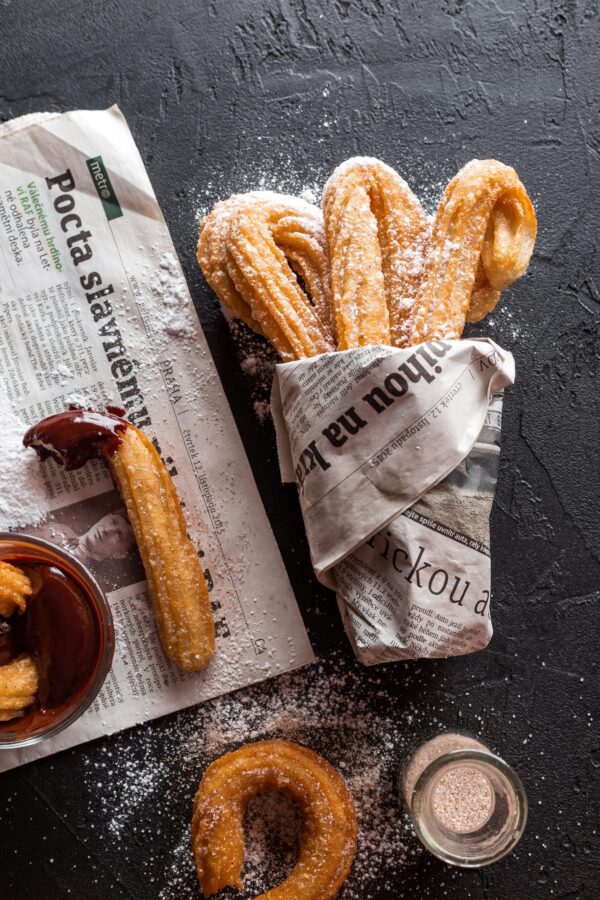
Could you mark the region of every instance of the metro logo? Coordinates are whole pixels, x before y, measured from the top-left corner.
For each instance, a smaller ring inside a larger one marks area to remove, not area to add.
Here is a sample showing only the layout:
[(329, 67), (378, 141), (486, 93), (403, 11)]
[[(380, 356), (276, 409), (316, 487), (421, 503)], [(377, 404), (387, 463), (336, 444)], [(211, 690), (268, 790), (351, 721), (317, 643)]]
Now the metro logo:
[(96, 190), (101, 201), (106, 215), (109, 221), (124, 215), (115, 193), (103, 160), (101, 156), (96, 157), (86, 160), (87, 167), (92, 177)]

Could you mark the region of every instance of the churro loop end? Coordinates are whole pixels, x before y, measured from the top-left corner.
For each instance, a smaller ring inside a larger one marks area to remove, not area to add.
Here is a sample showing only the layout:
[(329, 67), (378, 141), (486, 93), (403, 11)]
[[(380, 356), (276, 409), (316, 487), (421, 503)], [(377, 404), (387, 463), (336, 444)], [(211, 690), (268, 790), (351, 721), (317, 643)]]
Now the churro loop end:
[(259, 191), (236, 195), (216, 205), (200, 226), (197, 258), (208, 282), (230, 313), (270, 340), (282, 358), (287, 361), (334, 350), (331, 330), (330, 279), (322, 215), (318, 208), (300, 199), (270, 192)]
[(298, 803), (305, 818), (298, 860), (288, 877), (279, 885), (260, 896), (269, 900), (329, 900), (336, 897), (350, 870), (356, 851), (357, 823), (352, 799), (343, 781), (331, 765), (312, 751), (295, 743), (279, 740), (267, 740), (246, 745), (221, 757), (209, 766), (201, 781), (195, 798), (192, 825), (192, 839), (197, 875), (204, 896), (209, 897), (226, 887), (242, 888), (241, 874), (244, 858), (243, 816), (249, 799), (264, 791), (277, 790), (287, 793)]
[(407, 319), (421, 281), (421, 273), (429, 238), (429, 224), (421, 204), (408, 185), (395, 171), (378, 159), (367, 157), (353, 157), (340, 165), (331, 176), (323, 191), (323, 212), (331, 265), (332, 300), (337, 348), (343, 350), (362, 345), (401, 343), (406, 334)]
[(434, 220), (430, 249), (423, 281), (410, 314), (411, 344), (435, 339), (460, 338), (466, 321), (478, 321), (493, 309), (499, 299), (501, 291), (525, 273), (533, 251), (537, 227), (533, 205), (515, 170), (495, 160), (472, 160), (459, 171), (446, 188)]

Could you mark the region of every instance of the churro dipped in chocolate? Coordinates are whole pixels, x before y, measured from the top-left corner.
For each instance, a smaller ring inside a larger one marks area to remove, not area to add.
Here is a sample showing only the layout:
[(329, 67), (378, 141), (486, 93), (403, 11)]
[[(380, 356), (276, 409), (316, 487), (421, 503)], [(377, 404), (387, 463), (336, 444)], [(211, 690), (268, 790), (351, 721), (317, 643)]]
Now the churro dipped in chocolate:
[(285, 361), (311, 356), (334, 349), (331, 326), (330, 279), (322, 216), (317, 208), (296, 198), (264, 192), (253, 192), (248, 194), (236, 195), (217, 205), (201, 225), (198, 247), (198, 260), (207, 280), (225, 307), (253, 329), (268, 338)]
[(214, 649), (214, 629), (207, 587), (197, 553), (187, 534), (183, 512), (172, 480), (149, 437), (120, 416), (122, 411), (110, 407), (106, 413), (72, 409), (49, 417), (30, 429), (24, 437), (24, 445), (34, 448), (42, 459), (49, 457), (69, 469), (78, 468), (91, 458), (98, 457), (106, 462), (122, 495), (144, 566), (162, 644), (168, 656), (184, 671), (197, 671), (206, 664)]
[(28, 655), (23, 654), (7, 664), (0, 666), (0, 721), (7, 721), (23, 715), (27, 708), (35, 702), (39, 681), (38, 670), (32, 658)]
[(15, 612), (23, 613), (26, 607), (27, 598), (32, 594), (33, 590), (30, 580), (22, 570), (7, 562), (0, 560), (0, 616), (8, 618)]
[(536, 218), (531, 201), (515, 170), (495, 160), (473, 160), (460, 170), (446, 188), (434, 220), (429, 254), (422, 284), (410, 314), (408, 345), (441, 338), (460, 338), (466, 321), (477, 321), (493, 309), (502, 290), (526, 272), (532, 252), (536, 235)]
[(289, 741), (265, 740), (243, 746), (213, 762), (204, 774), (195, 797), (192, 825), (192, 840), (197, 874), (204, 897), (209, 897), (228, 886), (242, 888), (241, 874), (244, 860), (243, 818), (247, 804), (252, 797), (263, 791), (278, 790), (291, 794), (301, 808), (305, 821), (299, 856), (294, 867), (283, 883), (259, 896), (273, 900), (331, 900), (337, 896), (348, 874), (356, 852), (357, 823), (352, 799), (342, 779), (331, 765), (311, 750)]
[(335, 170), (323, 190), (323, 210), (331, 267), (335, 335), (338, 350), (373, 344), (404, 344), (407, 340), (407, 322), (411, 307), (419, 288), (429, 235), (429, 224), (420, 202), (403, 179), (392, 169), (377, 159), (357, 157), (346, 161)]

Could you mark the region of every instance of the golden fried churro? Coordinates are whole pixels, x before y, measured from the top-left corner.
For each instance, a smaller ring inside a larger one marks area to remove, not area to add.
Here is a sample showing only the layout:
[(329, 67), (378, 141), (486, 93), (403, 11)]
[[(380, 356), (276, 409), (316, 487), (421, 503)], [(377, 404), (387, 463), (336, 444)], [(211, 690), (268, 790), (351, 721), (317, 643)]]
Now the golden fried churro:
[(0, 721), (6, 721), (21, 715), (34, 702), (36, 693), (38, 689), (38, 673), (36, 665), (30, 656), (22, 655), (9, 663), (0, 667)]
[(121, 417), (122, 411), (110, 408), (107, 413), (78, 410), (70, 410), (47, 418), (27, 432), (23, 443), (36, 449), (41, 458), (51, 457), (69, 469), (78, 468), (95, 455), (103, 458), (108, 465), (123, 498), (144, 566), (162, 644), (168, 656), (184, 671), (196, 671), (206, 664), (214, 649), (214, 630), (207, 587), (196, 550), (187, 535), (185, 522), (174, 484), (150, 439), (138, 429)]
[[(295, 198), (268, 192), (252, 192), (234, 196), (216, 206), (202, 223), (198, 246), (198, 260), (208, 282), (232, 314), (269, 339), (285, 361), (310, 356), (333, 349), (330, 320), (329, 271), (321, 212), (316, 207)], [(299, 283), (297, 275), (302, 279), (306, 292)]]
[(292, 796), (303, 811), (305, 823), (298, 860), (288, 877), (278, 886), (260, 896), (269, 900), (328, 900), (336, 897), (349, 872), (356, 850), (357, 823), (352, 799), (343, 781), (331, 765), (307, 748), (283, 740), (268, 740), (246, 745), (212, 763), (203, 776), (195, 798), (192, 825), (192, 838), (197, 874), (204, 896), (209, 897), (227, 886), (242, 888), (241, 875), (244, 857), (243, 815), (248, 801), (258, 793), (269, 790), (280, 790)]
[(418, 290), (429, 236), (429, 224), (420, 203), (403, 179), (393, 170), (377, 159), (356, 157), (346, 161), (334, 171), (323, 192), (323, 210), (331, 265), (332, 295), (335, 334), (339, 350), (370, 344), (401, 344), (405, 342), (408, 314)]
[(492, 309), (501, 291), (526, 271), (533, 249), (536, 233), (536, 219), (532, 204), (515, 170), (494, 160), (473, 160), (460, 170), (446, 188), (435, 218), (431, 240), (431, 247), (423, 282), (409, 318), (410, 332), (409, 344), (435, 339), (461, 337), (466, 319), (476, 321)]
[(501, 291), (494, 289), (488, 281), (481, 259), (480, 260), (478, 266), (470, 301), (466, 317), (466, 322), (475, 322), (479, 321), (495, 308), (500, 298)]
[(229, 273), (230, 262), (228, 246), (229, 230), (234, 212), (239, 209), (244, 195), (234, 195), (224, 201), (217, 203), (201, 223), (197, 251), (197, 259), (207, 281), (217, 295), (222, 304), (232, 313), (234, 317), (240, 319), (253, 330), (262, 334), (262, 329), (253, 316), (250, 305), (239, 292)]
[(31, 596), (33, 589), (30, 580), (22, 570), (4, 561), (0, 561), (0, 616), (8, 618), (17, 610), (21, 613), (25, 611), (27, 597)]
[[(277, 247), (281, 249), (295, 273), (300, 276), (304, 283), (308, 297), (323, 328), (328, 341), (332, 342), (332, 317), (329, 261), (322, 215), (317, 207), (302, 202), (302, 208), (297, 210), (290, 206), (279, 218), (275, 218), (271, 227), (273, 238)], [(278, 201), (273, 200), (272, 204), (275, 208)]]

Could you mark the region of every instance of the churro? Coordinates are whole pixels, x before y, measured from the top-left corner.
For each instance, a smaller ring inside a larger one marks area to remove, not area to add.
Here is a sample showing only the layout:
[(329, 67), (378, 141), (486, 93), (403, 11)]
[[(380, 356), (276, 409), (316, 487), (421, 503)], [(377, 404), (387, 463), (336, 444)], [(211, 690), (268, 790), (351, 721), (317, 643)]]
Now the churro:
[(329, 268), (321, 213), (316, 207), (292, 197), (264, 192), (254, 192), (244, 195), (236, 195), (217, 205), (201, 225), (198, 247), (198, 261), (207, 279), (224, 305), (238, 318), (271, 341), (283, 359), (288, 360), (314, 355), (333, 349), (329, 290)]
[(30, 656), (22, 655), (8, 664), (0, 666), (0, 721), (6, 721), (22, 715), (29, 706), (35, 701), (38, 688), (38, 673), (36, 665)]
[(526, 272), (533, 249), (536, 235), (536, 219), (532, 204), (515, 170), (494, 160), (473, 160), (460, 170), (446, 188), (434, 220), (430, 250), (423, 282), (409, 316), (409, 344), (438, 339), (461, 337), (466, 319), (475, 322), (493, 308), (502, 290)]
[(228, 886), (242, 888), (241, 874), (244, 858), (243, 818), (246, 805), (253, 796), (266, 790), (279, 790), (290, 794), (302, 809), (305, 821), (299, 856), (294, 867), (284, 882), (260, 896), (269, 900), (329, 900), (336, 897), (350, 870), (356, 851), (357, 823), (352, 799), (343, 781), (329, 763), (307, 748), (283, 740), (268, 740), (246, 745), (212, 763), (203, 776), (195, 798), (192, 825), (192, 841), (198, 878), (204, 896), (209, 897)]
[(27, 597), (31, 596), (33, 589), (30, 580), (22, 570), (7, 562), (0, 561), (0, 616), (8, 618), (16, 611), (23, 613), (26, 606)]
[(187, 535), (184, 517), (172, 479), (149, 438), (121, 416), (122, 411), (109, 408), (107, 413), (73, 409), (48, 417), (27, 432), (23, 443), (34, 448), (42, 459), (49, 457), (71, 469), (80, 467), (90, 458), (98, 456), (106, 462), (122, 495), (144, 566), (159, 632), (165, 652), (183, 671), (197, 671), (206, 664), (214, 649), (214, 629), (207, 586), (196, 550)]
[(223, 305), (234, 317), (239, 319), (256, 332), (262, 334), (262, 328), (253, 316), (250, 304), (238, 290), (229, 273), (229, 268), (233, 265), (230, 259), (228, 244), (229, 231), (234, 212), (239, 209), (244, 195), (234, 195), (216, 204), (211, 212), (201, 222), (197, 251), (197, 259), (205, 277)]
[(342, 350), (369, 344), (403, 344), (407, 338), (406, 324), (411, 307), (418, 290), (429, 237), (429, 224), (419, 201), (402, 178), (392, 169), (377, 159), (357, 157), (348, 160), (336, 169), (326, 185), (323, 194), (323, 211), (331, 264), (332, 298), (337, 349)]
[(432, 339), (461, 337), (465, 323), (479, 321), (495, 307), (503, 290), (526, 271), (536, 237), (536, 217), (530, 200), (514, 169), (493, 160), (472, 160), (448, 184), (431, 228), (420, 202), (399, 174), (375, 158), (355, 157), (336, 168), (323, 192), (323, 219), (318, 209), (297, 199), (261, 191), (233, 197), (215, 207), (202, 223), (197, 257), (210, 284), (229, 311), (271, 341), (284, 361), (373, 344), (389, 344), (404, 347)]

